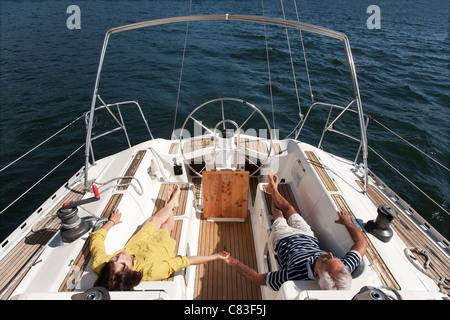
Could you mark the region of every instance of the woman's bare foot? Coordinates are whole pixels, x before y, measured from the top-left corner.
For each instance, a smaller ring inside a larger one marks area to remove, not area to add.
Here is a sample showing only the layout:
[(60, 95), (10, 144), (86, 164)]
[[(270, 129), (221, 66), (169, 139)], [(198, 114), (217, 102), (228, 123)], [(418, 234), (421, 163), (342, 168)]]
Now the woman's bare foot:
[(179, 206), (179, 201), (180, 189), (178, 185), (174, 185), (174, 187), (170, 186), (166, 189), (168, 189), (166, 193), (166, 205), (168, 205), (172, 207), (173, 208), (175, 208)]
[(166, 189), (166, 195), (165, 200), (167, 204), (169, 202), (173, 192), (173, 185), (168, 185)]

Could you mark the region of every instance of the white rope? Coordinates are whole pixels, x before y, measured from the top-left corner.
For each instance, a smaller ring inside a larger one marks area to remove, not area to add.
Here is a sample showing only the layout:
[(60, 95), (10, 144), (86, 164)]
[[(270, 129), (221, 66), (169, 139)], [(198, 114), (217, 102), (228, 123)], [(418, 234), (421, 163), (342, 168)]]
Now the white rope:
[[(431, 262), (431, 260), (426, 250), (420, 247), (408, 247), (403, 250), (405, 255), (408, 259), (417, 269), (430, 278), (437, 282), (440, 289), (440, 292), (446, 294), (445, 289), (450, 289), (450, 285), (447, 284), (446, 281), (450, 281), (450, 278), (440, 275), (440, 280), (427, 271)], [(411, 253), (414, 252), (418, 254), (423, 255), (426, 259), (424, 266), (420, 265), (416, 257)]]

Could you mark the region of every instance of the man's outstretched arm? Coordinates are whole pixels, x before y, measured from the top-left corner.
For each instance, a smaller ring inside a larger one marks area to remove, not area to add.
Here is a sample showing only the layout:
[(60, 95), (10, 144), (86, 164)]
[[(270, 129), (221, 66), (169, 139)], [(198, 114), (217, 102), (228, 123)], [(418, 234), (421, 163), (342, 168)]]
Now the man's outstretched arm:
[(343, 212), (337, 212), (339, 219), (335, 221), (336, 223), (344, 225), (348, 231), (354, 243), (350, 250), (354, 250), (360, 253), (361, 257), (361, 259), (364, 255), (368, 246), (367, 240), (365, 238), (362, 232), (357, 229), (359, 228), (356, 227), (348, 214)]
[(261, 274), (260, 274), (251, 268), (244, 264), (238, 260), (229, 255), (224, 259), (224, 262), (230, 266), (246, 278), (256, 285), (266, 285), (266, 281), (267, 273)]

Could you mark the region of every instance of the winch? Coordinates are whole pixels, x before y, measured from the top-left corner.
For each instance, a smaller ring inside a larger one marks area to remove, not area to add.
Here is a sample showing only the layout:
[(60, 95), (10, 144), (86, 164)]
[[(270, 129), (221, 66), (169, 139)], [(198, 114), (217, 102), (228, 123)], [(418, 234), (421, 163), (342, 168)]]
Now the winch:
[(377, 213), (378, 213), (376, 220), (371, 220), (366, 223), (364, 227), (367, 231), (377, 238), (383, 242), (389, 242), (393, 235), (393, 231), (390, 226), (392, 222), (398, 215), (396, 211), (392, 208), (386, 205), (382, 205), (378, 207)]
[(78, 213), (78, 206), (100, 200), (98, 189), (94, 184), (93, 186), (94, 197), (77, 201), (66, 203), (58, 210), (57, 215), (61, 221), (62, 225), (60, 231), (61, 237), (63, 241), (68, 243), (72, 242), (80, 237), (88, 231), (92, 226), (92, 221), (84, 218), (79, 218)]

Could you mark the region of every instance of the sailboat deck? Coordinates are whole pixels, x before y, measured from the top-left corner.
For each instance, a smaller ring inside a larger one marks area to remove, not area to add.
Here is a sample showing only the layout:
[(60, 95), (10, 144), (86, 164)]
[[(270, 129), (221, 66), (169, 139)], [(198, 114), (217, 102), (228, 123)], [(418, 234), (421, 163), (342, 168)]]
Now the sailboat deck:
[(22, 238), (9, 252), (0, 262), (0, 299), (8, 299), (14, 290), (20, 283), (20, 281), (24, 278), (36, 259), (59, 230), (60, 226), (56, 213), (63, 203), (67, 202), (80, 200), (86, 192), (83, 184), (79, 184), (70, 190), (66, 196), (54, 206), (52, 210), (36, 224), (35, 229), (37, 232), (31, 231)]
[[(210, 222), (203, 218), (199, 221), (200, 225), (198, 236), (198, 250), (197, 255), (206, 255), (226, 251), (252, 269), (258, 270), (251, 219), (250, 213), (244, 222)], [(253, 284), (233, 269), (221, 261), (217, 261), (196, 266), (194, 294), (193, 298), (199, 300), (237, 300), (258, 300), (262, 298), (261, 288)], [(31, 233), (24, 237), (0, 262), (0, 299), (8, 299), (14, 294), (14, 290), (25, 276), (33, 263), (46, 245), (57, 232), (59, 225), (51, 229), (37, 233)], [(450, 277), (448, 258), (437, 249), (403, 214), (399, 214), (399, 218), (393, 224), (394, 229), (407, 246), (423, 246), (431, 257), (430, 271), (435, 277), (442, 276)], [(176, 224), (171, 234), (172, 238), (176, 239), (178, 245), (184, 228), (188, 227), (186, 212), (188, 201), (188, 193), (194, 191), (194, 203), (199, 204), (201, 197), (202, 179), (196, 177), (192, 179), (193, 186), (187, 183), (179, 183), (181, 189), (180, 200), (180, 205), (174, 213)], [(402, 289), (374, 246), (370, 246), (367, 253), (371, 264), (384, 284), (397, 289)], [(74, 266), (61, 285), (58, 291), (73, 291), (68, 287), (67, 280), (73, 276), (75, 265), (83, 271), (91, 260), (87, 241), (74, 261)], [(84, 194), (84, 188), (80, 185), (71, 190), (66, 197), (56, 204), (53, 209), (35, 228), (39, 228), (53, 223), (52, 212), (60, 208), (63, 202), (81, 199)], [(395, 208), (390, 201), (371, 185), (366, 194), (375, 205), (388, 204)], [(294, 194), (289, 184), (280, 183), (279, 190), (290, 203), (298, 210)], [(170, 184), (162, 183), (157, 195), (153, 214), (160, 210), (164, 204), (166, 189)], [(102, 216), (106, 216), (117, 207), (121, 200), (123, 194), (114, 194), (106, 206), (102, 211)], [(352, 213), (343, 197), (339, 195), (333, 195), (333, 200), (339, 209)], [(255, 206), (258, 178), (250, 178), (250, 196), (252, 205)], [(134, 175), (143, 157), (137, 157), (130, 166), (135, 168), (129, 175)], [(315, 171), (321, 169), (320, 161), (313, 158)], [(319, 176), (322, 180), (331, 181), (325, 172)], [(264, 192), (264, 197), (269, 205), (271, 196)], [(415, 256), (423, 264), (423, 257)], [(169, 281), (175, 281), (172, 276)], [(268, 209), (270, 215), (270, 205)]]
[[(257, 269), (255, 252), (253, 240), (253, 234), (249, 215), (245, 222), (210, 222), (205, 219), (201, 220), (199, 240), (199, 250), (198, 255), (208, 255), (219, 252), (227, 251), (234, 257), (255, 270)], [(220, 260), (210, 263), (197, 266), (196, 281), (194, 295), (194, 299), (203, 300), (228, 300), (232, 299), (243, 300), (261, 300), (261, 294), (260, 288), (252, 283)]]
[[(398, 213), (398, 218), (393, 221), (392, 227), (407, 246), (415, 248), (418, 247), (425, 249), (430, 259), (430, 264), (426, 271), (436, 278), (439, 279), (443, 278), (450, 279), (450, 259), (428, 238), (402, 213), (399, 211), (393, 203), (371, 184), (369, 186), (367, 193), (369, 198), (377, 207), (381, 205), (387, 205), (394, 209)], [(423, 266), (426, 261), (425, 256), (413, 253), (418, 262)], [(450, 289), (444, 289), (446, 293), (450, 295)], [(362, 182), (358, 181), (357, 182), (361, 188), (363, 187)]]

